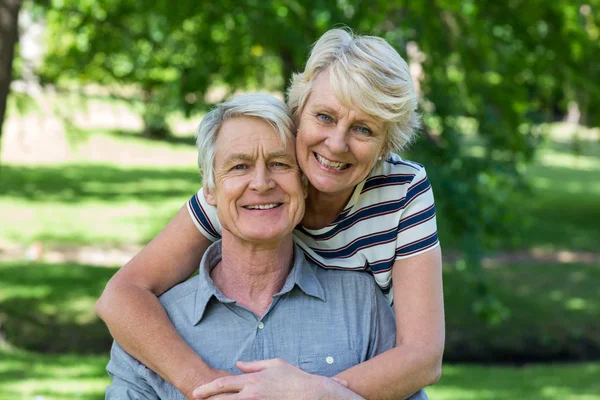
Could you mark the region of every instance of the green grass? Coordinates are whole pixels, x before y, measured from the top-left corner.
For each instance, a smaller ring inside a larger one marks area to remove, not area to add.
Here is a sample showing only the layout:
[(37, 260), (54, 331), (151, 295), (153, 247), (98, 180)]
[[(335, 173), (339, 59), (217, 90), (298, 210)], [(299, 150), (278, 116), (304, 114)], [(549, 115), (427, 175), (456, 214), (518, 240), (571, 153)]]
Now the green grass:
[(540, 152), (537, 162), (530, 166), (529, 170), (533, 191), (530, 205), (531, 215), (526, 224), (520, 248), (538, 247), (553, 250), (560, 249), (598, 251), (598, 240), (600, 233), (600, 141), (596, 142), (586, 142), (579, 154), (574, 153), (570, 145), (552, 142), (546, 145)]
[(73, 354), (66, 354), (58, 355), (37, 353), (13, 349), (0, 349), (0, 400), (29, 399), (34, 400), (64, 400), (71, 399), (94, 400), (103, 399), (105, 390), (110, 381), (104, 369), (108, 361), (108, 353), (102, 355), (88, 356)]
[(0, 218), (3, 222), (0, 226), (0, 237), (24, 244), (37, 240), (50, 244), (83, 244), (107, 245), (145, 243), (153, 237), (200, 186), (200, 178), (194, 168), (163, 168), (137, 167), (125, 168), (112, 165), (92, 164), (31, 167), (4, 165), (0, 171)]
[[(600, 281), (600, 265), (517, 264), (498, 266), (489, 270), (492, 293), (512, 312), (503, 323), (489, 326), (472, 311), (474, 302), (478, 299), (477, 287), (465, 280), (465, 275), (451, 265), (445, 265), (444, 274), (447, 335), (446, 346), (446, 360), (501, 361), (522, 361), (556, 359), (574, 359), (587, 360), (600, 358), (600, 292), (596, 283)], [(0, 317), (5, 335), (10, 343), (24, 349), (54, 353), (69, 352), (101, 354), (108, 351), (111, 340), (107, 330), (93, 313), (93, 303), (116, 268), (97, 268), (75, 264), (54, 264), (11, 262), (0, 264)]]
[[(442, 378), (438, 384), (427, 389), (428, 396), (432, 399), (441, 400), (476, 400), (485, 399), (494, 400), (533, 399), (600, 400), (600, 363), (586, 363), (576, 365), (563, 364), (551, 365), (530, 365), (521, 368), (501, 367), (485, 367), (470, 365), (444, 365)], [(97, 356), (65, 355), (51, 355), (15, 350), (0, 349), (0, 400), (26, 399), (65, 400), (72, 399), (97, 400), (104, 399), (104, 390), (110, 382), (104, 369), (108, 360), (108, 354)]]
[(111, 339), (106, 327), (95, 315), (93, 309), (94, 303), (101, 293), (108, 280), (117, 269), (111, 268), (97, 268), (75, 264), (41, 264), (17, 262), (0, 263), (0, 322), (6, 338), (9, 343), (20, 348), (53, 353), (74, 352), (85, 354), (95, 353), (99, 354), (106, 353), (110, 347)]
[[(189, 137), (175, 137), (165, 141), (146, 140), (131, 132), (96, 129), (85, 131), (86, 139), (75, 145), (74, 163), (39, 166), (3, 165), (0, 172), (0, 238), (27, 245), (38, 239), (48, 244), (75, 245), (91, 244), (98, 245), (141, 244), (149, 241), (200, 186), (200, 180), (194, 161), (195, 150)], [(600, 141), (586, 141), (578, 152), (574, 153), (572, 146), (563, 138), (540, 146), (538, 160), (528, 168), (527, 175), (532, 183), (532, 193), (521, 206), (527, 211), (522, 232), (517, 238), (503, 244), (501, 249), (532, 249), (597, 251), (597, 238), (600, 234), (600, 206)], [(452, 247), (453, 237), (444, 228), (443, 215), (439, 215), (440, 237), (446, 248)]]
[[(186, 160), (194, 151), (188, 138), (175, 138), (168, 141), (146, 141), (126, 131), (89, 131), (89, 138), (78, 143), (77, 162), (51, 166), (1, 165), (0, 173), (0, 238), (27, 245), (37, 239), (48, 245), (74, 246), (83, 245), (112, 246), (147, 243), (201, 185), (196, 166)], [(83, 265), (5, 262), (0, 265), (0, 325), (12, 349), (0, 349), (0, 400), (41, 396), (45, 399), (100, 399), (108, 381), (104, 371), (111, 339), (105, 327), (93, 314), (92, 306), (115, 268), (95, 268)], [(512, 312), (502, 324), (489, 326), (475, 316), (472, 305), (480, 298), (476, 289), (454, 265), (446, 265), (444, 272), (447, 331), (446, 360), (472, 359), (478, 361), (560, 358), (587, 359), (600, 353), (600, 290), (600, 265), (562, 264), (499, 265), (488, 270), (492, 293)], [(576, 155), (563, 139), (546, 143), (541, 149), (537, 160), (529, 169), (533, 193), (525, 206), (531, 211), (517, 249), (539, 248), (598, 251), (600, 211), (600, 142), (588, 141)], [(432, 399), (600, 399), (598, 381), (600, 364), (529, 366), (525, 368), (446, 365), (442, 382), (427, 391)]]
[(556, 399), (573, 400), (595, 400), (600, 399), (600, 363), (572, 365), (565, 364), (547, 365), (530, 365), (521, 368), (489, 366), (485, 367), (470, 365), (444, 365), (443, 374), (439, 383), (427, 389), (428, 397), (437, 400), (506, 400), (511, 399), (552, 400)]
[(518, 361), (558, 359), (598, 359), (600, 354), (600, 290), (597, 285), (600, 280), (600, 265), (562, 264), (514, 264), (497, 266), (486, 271), (492, 293), (511, 313), (503, 323), (491, 326), (478, 319), (473, 310), (473, 305), (479, 298), (476, 287), (465, 280), (465, 275), (454, 266), (446, 265), (444, 269), (444, 291), (446, 311), (446, 360), (503, 361)]

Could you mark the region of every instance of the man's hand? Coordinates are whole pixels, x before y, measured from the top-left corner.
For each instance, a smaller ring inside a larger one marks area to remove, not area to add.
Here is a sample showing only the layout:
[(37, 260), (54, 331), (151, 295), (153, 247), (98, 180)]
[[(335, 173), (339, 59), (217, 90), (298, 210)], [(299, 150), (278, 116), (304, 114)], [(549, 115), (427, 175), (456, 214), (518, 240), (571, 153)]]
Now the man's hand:
[(233, 400), (252, 399), (292, 399), (296, 400), (311, 399), (363, 399), (344, 386), (345, 382), (307, 373), (292, 365), (280, 359), (267, 360), (250, 362), (237, 362), (237, 367), (245, 374), (219, 378), (208, 384), (199, 387), (194, 393), (195, 399), (206, 399), (213, 398)]

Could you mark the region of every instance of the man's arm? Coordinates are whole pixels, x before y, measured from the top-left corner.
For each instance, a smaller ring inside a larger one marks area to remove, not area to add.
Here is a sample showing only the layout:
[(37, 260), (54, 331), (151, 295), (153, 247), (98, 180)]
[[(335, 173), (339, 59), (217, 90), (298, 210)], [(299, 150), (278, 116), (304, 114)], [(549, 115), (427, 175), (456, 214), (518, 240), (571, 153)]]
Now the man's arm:
[(159, 397), (149, 384), (145, 380), (139, 376), (138, 371), (141, 366), (138, 361), (130, 356), (114, 341), (111, 351), (111, 357), (106, 369), (111, 379), (112, 383), (106, 390), (106, 400), (119, 400), (123, 399), (132, 400), (158, 400)]

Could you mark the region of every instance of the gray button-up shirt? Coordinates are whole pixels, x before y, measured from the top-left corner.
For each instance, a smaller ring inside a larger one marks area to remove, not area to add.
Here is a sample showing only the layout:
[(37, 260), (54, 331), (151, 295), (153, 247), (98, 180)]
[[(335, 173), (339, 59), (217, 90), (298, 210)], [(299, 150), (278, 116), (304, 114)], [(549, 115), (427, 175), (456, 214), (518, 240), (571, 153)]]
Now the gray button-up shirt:
[[(212, 367), (240, 374), (234, 363), (239, 360), (248, 361), (275, 358), (281, 358), (307, 372), (331, 377), (394, 346), (396, 330), (392, 309), (369, 273), (323, 269), (307, 261), (300, 247), (295, 246), (293, 266), (280, 292), (273, 296), (272, 303), (261, 317), (223, 295), (210, 277), (210, 271), (221, 259), (221, 241), (210, 246), (202, 259), (199, 275), (173, 288), (159, 298), (176, 329), (191, 347)], [(118, 344), (114, 342), (107, 370), (113, 382), (106, 392), (106, 399), (186, 399), (181, 393), (155, 373), (126, 353)]]

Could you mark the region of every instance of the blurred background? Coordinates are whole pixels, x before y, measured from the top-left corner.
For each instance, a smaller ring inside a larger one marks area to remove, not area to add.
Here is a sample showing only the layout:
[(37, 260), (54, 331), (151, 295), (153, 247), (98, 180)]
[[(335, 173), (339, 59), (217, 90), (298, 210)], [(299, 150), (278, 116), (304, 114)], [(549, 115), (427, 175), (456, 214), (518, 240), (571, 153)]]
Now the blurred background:
[(447, 336), (444, 372), (441, 381), (427, 391), (431, 399), (600, 399), (600, 0), (552, 0), (435, 0), (421, 1), (381, 0), (166, 1), (112, 0), (0, 0), (0, 399), (101, 399), (108, 381), (105, 371), (111, 339), (106, 327), (93, 314), (93, 305), (110, 276), (150, 240), (202, 184), (195, 161), (194, 130), (209, 106), (240, 92), (265, 91), (281, 97), (292, 72), (301, 70), (311, 45), (328, 28), (345, 25), (358, 32), (383, 36), (407, 59), (420, 96), (425, 125), (420, 138), (404, 156), (426, 165), (435, 192), (441, 241), (443, 246)]

